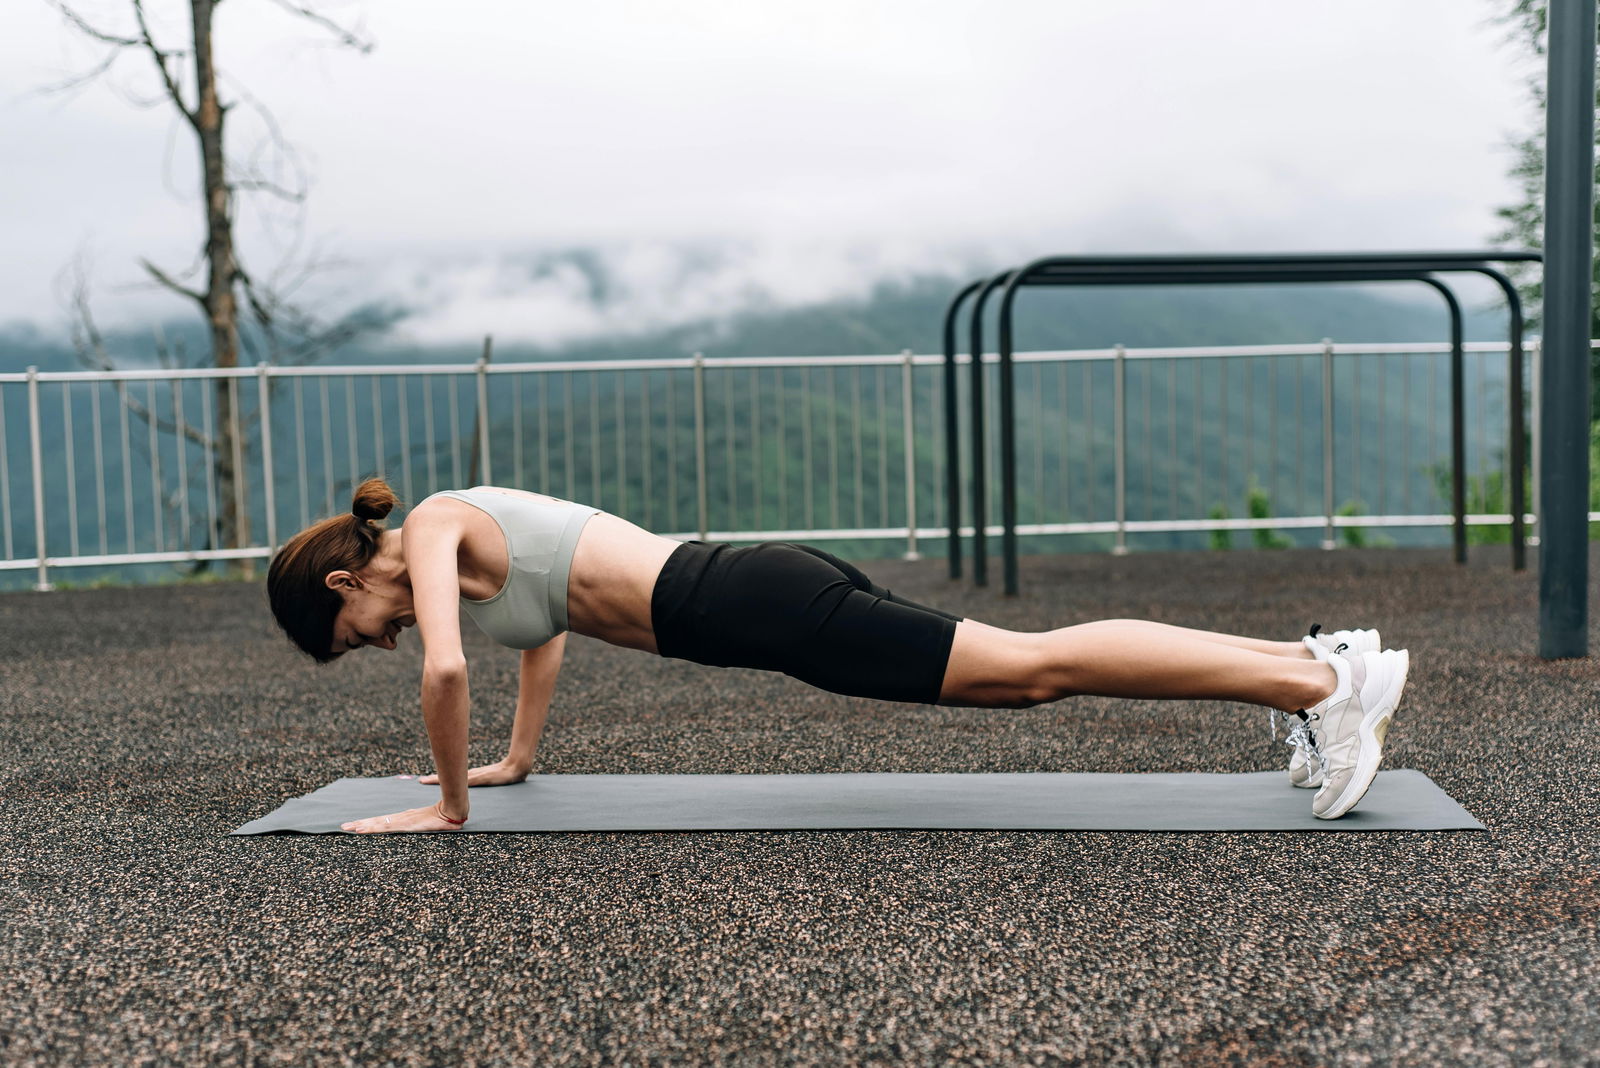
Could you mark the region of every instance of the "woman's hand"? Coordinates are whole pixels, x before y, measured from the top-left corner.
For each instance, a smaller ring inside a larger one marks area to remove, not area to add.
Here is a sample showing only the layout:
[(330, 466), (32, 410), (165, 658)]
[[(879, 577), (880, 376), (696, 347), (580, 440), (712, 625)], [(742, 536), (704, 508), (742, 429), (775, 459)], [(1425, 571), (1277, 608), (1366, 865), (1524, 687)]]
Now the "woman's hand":
[[(530, 766), (512, 762), (508, 757), (492, 764), (469, 769), (467, 783), (468, 787), (504, 785), (522, 782), (532, 770)], [(419, 778), (418, 782), (425, 785), (437, 784), (439, 779), (437, 774), (428, 774)]]
[(341, 831), (366, 834), (375, 833), (426, 832), (460, 830), (461, 826), (443, 818), (437, 804), (402, 812), (348, 822), (341, 825)]

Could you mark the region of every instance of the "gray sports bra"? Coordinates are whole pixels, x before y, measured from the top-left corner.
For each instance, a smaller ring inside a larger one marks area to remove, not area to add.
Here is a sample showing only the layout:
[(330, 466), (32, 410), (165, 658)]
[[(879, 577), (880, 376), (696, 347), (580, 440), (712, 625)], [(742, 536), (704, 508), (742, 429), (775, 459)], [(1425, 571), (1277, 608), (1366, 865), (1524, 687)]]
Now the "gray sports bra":
[(433, 495), (449, 497), (471, 504), (493, 517), (506, 538), (509, 566), (506, 581), (498, 593), (486, 600), (461, 599), (462, 608), (482, 631), (497, 642), (515, 649), (534, 649), (568, 629), (567, 598), (571, 562), (584, 524), (601, 509), (572, 503), (553, 504), (516, 495), (497, 492), (482, 486), (460, 491), (442, 491)]

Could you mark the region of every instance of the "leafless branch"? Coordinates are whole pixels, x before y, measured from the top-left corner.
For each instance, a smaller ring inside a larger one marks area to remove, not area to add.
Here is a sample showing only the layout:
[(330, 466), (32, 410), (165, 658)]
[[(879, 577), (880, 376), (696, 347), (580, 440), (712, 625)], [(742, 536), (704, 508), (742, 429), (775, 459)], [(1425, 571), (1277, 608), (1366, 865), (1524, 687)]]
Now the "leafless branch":
[(256, 177), (233, 179), (229, 184), (235, 190), (267, 192), (287, 202), (299, 204), (304, 202), (306, 195), (304, 191), (289, 190), (267, 179)]
[(281, 129), (274, 114), (236, 78), (219, 72), (219, 82), (225, 81), (228, 86), (257, 116), (266, 128), (269, 144), (276, 154), (276, 160), (287, 166), (293, 177), (293, 184), (286, 184), (264, 173), (258, 165), (262, 152), (258, 146), (248, 164), (239, 164), (238, 168), (244, 176), (229, 183), (233, 188), (264, 191), (291, 203), (299, 204), (304, 202), (308, 180), (298, 154)]
[[(84, 261), (81, 257), (73, 264), (70, 303), (72, 312), (71, 335), (74, 351), (80, 362), (91, 369), (112, 372), (116, 367), (92, 313)], [(117, 392), (125, 406), (148, 425), (153, 421), (157, 428), (168, 433), (177, 433), (180, 429), (174, 421), (163, 419), (153, 413), (126, 388), (126, 383), (117, 382)], [(216, 443), (210, 439), (198, 428), (186, 424), (181, 428), (185, 437), (204, 447), (216, 447)], [(167, 363), (165, 346), (158, 341), (158, 355)]]
[(373, 43), (356, 32), (341, 26), (320, 13), (289, 0), (272, 0), (272, 2), (284, 10), (308, 20), (325, 28), (337, 38), (340, 44), (363, 53), (370, 53), (373, 48)]
[(136, 15), (141, 35), (140, 42), (151, 56), (160, 74), (171, 102), (184, 116), (192, 126), (198, 123), (196, 115), (184, 102), (181, 91), (168, 66), (169, 58), (180, 57), (188, 53), (177, 51), (166, 51), (159, 48), (154, 41), (149, 29), (143, 6), (143, 0), (132, 0), (132, 5)]
[(54, 95), (66, 93), (81, 88), (102, 76), (113, 66), (122, 53), (122, 48), (118, 46), (111, 49), (100, 62), (90, 69), (60, 82), (44, 86), (34, 91), (40, 95)]
[(157, 362), (164, 370), (175, 370), (178, 366), (167, 344), (165, 333), (160, 323), (156, 321), (151, 328), (151, 333)]
[(137, 38), (122, 37), (99, 30), (60, 0), (47, 0), (50, 5), (58, 10), (80, 32), (94, 40), (121, 47), (136, 47), (142, 42)]
[(119, 91), (137, 107), (148, 108), (170, 100), (192, 125), (196, 119), (183, 102), (181, 92), (169, 66), (170, 61), (191, 55), (188, 49), (163, 49), (156, 44), (146, 21), (142, 0), (133, 0), (132, 4), (141, 34), (136, 37), (121, 36), (98, 28), (61, 0), (45, 0), (53, 7), (79, 32), (89, 39), (112, 46), (112, 50), (91, 69), (57, 84), (44, 87), (41, 93), (57, 93), (79, 88), (107, 73), (125, 49), (135, 48), (143, 50), (152, 56), (165, 88), (165, 95), (157, 98), (135, 97)]
[[(155, 415), (126, 388), (126, 383), (118, 382), (118, 392), (127, 408), (148, 425), (153, 421), (158, 430), (168, 433), (178, 433), (180, 429), (174, 421)], [(208, 438), (200, 428), (185, 422), (181, 429), (184, 437), (202, 447), (216, 448), (219, 444), (214, 439)]]
[(150, 276), (164, 287), (199, 304), (202, 308), (206, 308), (206, 299), (204, 294), (183, 285), (171, 276), (147, 260), (141, 258), (139, 262)]
[[(258, 291), (251, 275), (241, 264), (235, 263), (235, 276), (243, 288), (246, 303), (255, 321), (260, 328), (269, 348), (267, 361), (279, 364), (276, 325), (263, 297)], [(252, 357), (259, 359), (261, 353), (257, 350), (254, 339), (247, 332), (241, 331), (240, 342), (249, 352)]]
[(71, 268), (73, 281), (70, 302), (73, 315), (71, 322), (71, 338), (75, 352), (80, 362), (94, 369), (105, 371), (114, 370), (114, 364), (110, 358), (92, 315), (87, 294), (86, 269), (82, 253)]
[[(376, 325), (372, 317), (359, 314), (347, 316), (329, 323), (289, 300), (280, 288), (258, 285), (250, 274), (241, 268), (237, 273), (245, 292), (245, 302), (267, 348), (267, 358), (277, 366), (304, 366), (315, 362), (326, 354), (374, 329)], [(298, 279), (302, 281), (317, 265), (308, 264)]]

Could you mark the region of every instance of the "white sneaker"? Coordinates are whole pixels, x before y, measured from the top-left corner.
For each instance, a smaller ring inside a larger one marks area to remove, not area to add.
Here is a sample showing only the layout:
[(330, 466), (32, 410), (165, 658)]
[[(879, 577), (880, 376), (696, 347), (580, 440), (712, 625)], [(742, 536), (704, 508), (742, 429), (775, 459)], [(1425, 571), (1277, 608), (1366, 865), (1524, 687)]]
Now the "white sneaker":
[(1376, 652), (1383, 650), (1378, 630), (1343, 630), (1322, 634), (1320, 624), (1313, 624), (1302, 642), (1319, 659), (1324, 659), (1323, 652), (1351, 653)]
[[(1308, 727), (1303, 713), (1285, 714), (1289, 732), (1283, 741), (1293, 749), (1288, 768), (1291, 785), (1297, 788), (1318, 788), (1324, 783), (1324, 769), (1314, 732)], [(1382, 647), (1378, 630), (1344, 630), (1321, 634), (1321, 624), (1313, 624), (1302, 642), (1319, 661), (1326, 660), (1329, 653), (1379, 651)], [(1277, 738), (1275, 709), (1271, 718), (1272, 737)]]
[(1330, 652), (1326, 662), (1334, 668), (1338, 682), (1334, 694), (1307, 711), (1308, 726), (1318, 741), (1325, 781), (1313, 799), (1313, 815), (1323, 819), (1337, 819), (1355, 807), (1370, 787), (1382, 758), (1382, 746), (1391, 720), (1397, 708), (1407, 677), (1410, 657), (1406, 650), (1389, 650), (1349, 656)]

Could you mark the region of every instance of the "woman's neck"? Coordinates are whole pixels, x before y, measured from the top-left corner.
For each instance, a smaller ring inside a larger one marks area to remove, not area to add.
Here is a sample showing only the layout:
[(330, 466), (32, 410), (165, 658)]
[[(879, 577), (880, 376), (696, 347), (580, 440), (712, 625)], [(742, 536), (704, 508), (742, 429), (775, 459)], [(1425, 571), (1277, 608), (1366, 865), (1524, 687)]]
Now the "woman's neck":
[(397, 529), (383, 531), (380, 536), (378, 552), (367, 566), (388, 580), (407, 587), (410, 586), (402, 545), (402, 532)]

